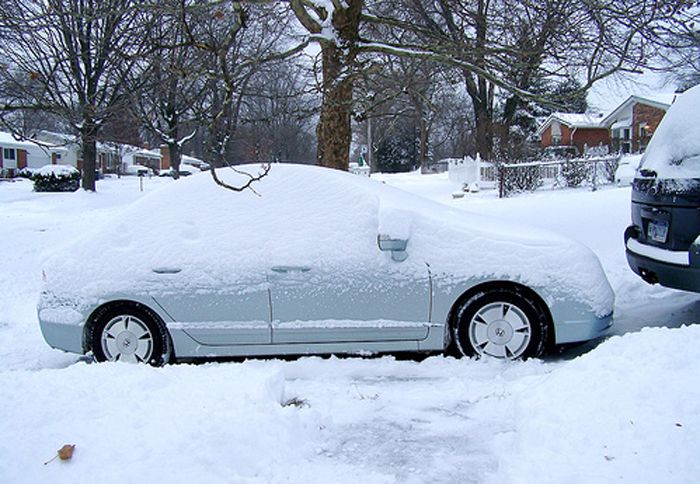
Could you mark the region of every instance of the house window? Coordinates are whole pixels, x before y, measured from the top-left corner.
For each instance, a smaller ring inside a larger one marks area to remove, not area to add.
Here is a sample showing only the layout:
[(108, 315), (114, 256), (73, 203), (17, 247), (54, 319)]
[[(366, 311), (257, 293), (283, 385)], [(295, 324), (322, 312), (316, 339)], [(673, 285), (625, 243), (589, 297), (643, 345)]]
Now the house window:
[(648, 135), (648, 127), (647, 123), (640, 123), (639, 128), (639, 137), (642, 138), (647, 137)]
[(16, 160), (16, 150), (13, 148), (4, 148), (3, 151), (3, 159), (6, 160)]
[(630, 139), (630, 128), (625, 128), (623, 131), (623, 139), (628, 140)]

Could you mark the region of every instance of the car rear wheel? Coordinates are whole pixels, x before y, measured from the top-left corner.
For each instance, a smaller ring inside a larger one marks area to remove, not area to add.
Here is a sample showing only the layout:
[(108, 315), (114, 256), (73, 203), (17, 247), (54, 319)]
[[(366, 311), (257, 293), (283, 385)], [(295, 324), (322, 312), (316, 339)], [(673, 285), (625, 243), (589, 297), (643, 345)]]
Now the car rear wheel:
[(161, 366), (169, 361), (169, 342), (165, 329), (153, 316), (137, 308), (118, 308), (101, 314), (96, 321), (92, 333), (92, 348), (95, 359), (100, 362), (109, 361), (117, 361), (135, 363), (145, 363), (155, 366)]
[(540, 304), (520, 291), (508, 287), (488, 290), (474, 294), (462, 305), (457, 313), (457, 319), (454, 336), (459, 350), (464, 356), (489, 357), (504, 359), (523, 359), (541, 355), (545, 347), (548, 333), (547, 317)]

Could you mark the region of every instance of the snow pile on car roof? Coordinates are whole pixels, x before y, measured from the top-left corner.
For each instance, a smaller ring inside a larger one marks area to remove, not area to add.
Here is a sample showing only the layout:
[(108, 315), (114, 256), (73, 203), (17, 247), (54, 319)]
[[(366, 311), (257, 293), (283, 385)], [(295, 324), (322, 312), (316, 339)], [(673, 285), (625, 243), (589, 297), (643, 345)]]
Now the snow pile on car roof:
[(656, 171), (658, 178), (700, 178), (700, 84), (680, 95), (661, 121), (648, 146), (642, 162), (643, 169)]
[[(273, 165), (269, 174), (253, 186), (255, 191), (232, 192), (215, 185), (208, 174), (195, 175), (144, 197), (127, 209), (106, 228), (77, 242), (45, 265), (50, 290), (66, 296), (82, 298), (87, 305), (114, 294), (157, 294), (167, 292), (226, 294), (257, 278), (265, 284), (265, 275), (272, 266), (307, 266), (344, 275), (351, 271), (357, 274), (388, 271), (409, 283), (427, 277), (426, 263), (430, 265), (435, 290), (448, 289), (469, 277), (516, 280), (533, 287), (546, 287), (549, 293), (585, 303), (601, 316), (612, 311), (613, 295), (597, 259), (590, 250), (562, 236), (446, 207), (368, 179), (333, 170), (301, 165)], [(377, 237), (383, 229), (393, 233), (383, 235), (408, 238), (408, 260), (398, 263), (377, 247)], [(246, 177), (225, 169), (217, 171), (228, 184), (242, 184)], [(178, 276), (153, 273), (155, 268), (178, 269)], [(240, 168), (255, 173), (260, 167), (251, 165)]]

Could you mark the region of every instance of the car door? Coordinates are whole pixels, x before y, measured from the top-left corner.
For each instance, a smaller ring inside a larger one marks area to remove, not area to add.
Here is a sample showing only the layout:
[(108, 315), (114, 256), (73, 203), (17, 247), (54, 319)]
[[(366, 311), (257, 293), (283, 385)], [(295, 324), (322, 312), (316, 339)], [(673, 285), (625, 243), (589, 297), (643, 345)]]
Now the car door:
[(267, 279), (270, 283), (272, 313), (272, 337), (275, 344), (413, 341), (425, 339), (428, 335), (430, 304), (430, 280), (427, 266), (420, 262), (407, 263), (394, 261), (384, 254), (377, 253), (364, 259), (346, 260), (341, 264), (310, 263), (295, 265), (291, 260), (289, 264), (269, 266)]
[(206, 267), (189, 265), (183, 268), (174, 263), (167, 267), (154, 267), (151, 277), (159, 283), (160, 289), (152, 295), (154, 299), (174, 320), (170, 325), (181, 329), (199, 344), (211, 346), (271, 344), (270, 312), (268, 284), (263, 272), (250, 272), (246, 274), (237, 274), (234, 267), (228, 273), (236, 276), (228, 279), (212, 278)]

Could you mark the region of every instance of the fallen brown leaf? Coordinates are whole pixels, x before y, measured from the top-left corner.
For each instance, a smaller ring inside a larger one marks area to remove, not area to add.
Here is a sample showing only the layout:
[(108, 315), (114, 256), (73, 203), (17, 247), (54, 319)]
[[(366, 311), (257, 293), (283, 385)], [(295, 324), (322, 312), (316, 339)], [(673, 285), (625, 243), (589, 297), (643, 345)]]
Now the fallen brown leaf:
[(59, 449), (54, 457), (48, 461), (43, 464), (46, 465), (53, 461), (57, 458), (64, 461), (69, 460), (72, 458), (74, 450), (76, 446), (75, 444), (65, 444)]
[(75, 444), (66, 444), (60, 448), (57, 452), (58, 453), (58, 457), (62, 460), (69, 460), (72, 458), (75, 447)]

